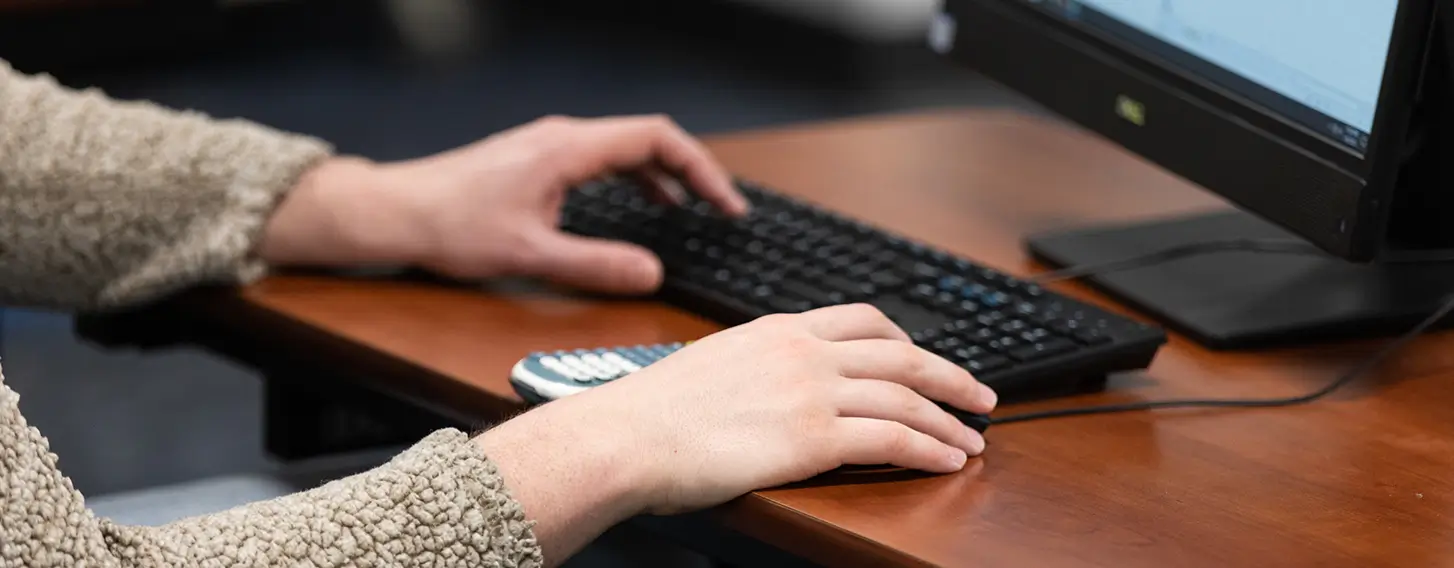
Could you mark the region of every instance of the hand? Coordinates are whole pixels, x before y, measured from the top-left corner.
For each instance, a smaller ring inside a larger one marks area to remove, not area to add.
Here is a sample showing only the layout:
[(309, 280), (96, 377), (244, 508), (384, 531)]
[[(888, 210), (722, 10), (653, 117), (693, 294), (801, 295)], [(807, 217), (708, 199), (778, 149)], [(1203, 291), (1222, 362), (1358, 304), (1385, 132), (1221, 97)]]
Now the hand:
[(309, 173), (270, 221), (261, 252), (272, 263), (338, 266), (384, 263), (419, 266), (453, 278), (478, 279), (502, 276), (532, 276), (590, 290), (618, 293), (647, 293), (659, 287), (663, 270), (655, 255), (637, 245), (571, 236), (558, 230), (559, 212), (568, 189), (608, 174), (627, 173), (646, 180), (660, 198), (679, 199), (684, 184), (731, 216), (745, 214), (748, 206), (724, 169), (700, 143), (664, 117), (629, 117), (598, 119), (547, 118), (448, 152), (416, 160), (387, 164), (348, 159), (329, 161)]
[[(989, 413), (996, 404), (996, 395), (958, 366), (918, 348), (875, 307), (850, 304), (793, 315), (774, 315), (707, 337), (641, 371), (610, 384), (542, 406), (484, 434), (479, 441), (497, 462), (529, 512), (534, 505), (545, 523), (567, 502), (592, 503), (595, 514), (668, 514), (714, 506), (748, 492), (806, 479), (848, 464), (889, 464), (933, 472), (954, 472), (985, 448), (982, 436), (930, 401), (937, 400), (970, 412)], [(568, 472), (566, 479), (552, 478), (550, 472)]]

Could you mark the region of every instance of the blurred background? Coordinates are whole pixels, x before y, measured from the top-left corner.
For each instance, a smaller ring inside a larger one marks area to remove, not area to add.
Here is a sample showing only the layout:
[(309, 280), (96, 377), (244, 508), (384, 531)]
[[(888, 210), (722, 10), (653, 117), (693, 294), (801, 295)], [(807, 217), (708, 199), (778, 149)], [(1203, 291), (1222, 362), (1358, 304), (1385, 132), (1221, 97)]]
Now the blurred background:
[[(922, 40), (936, 0), (283, 0), (212, 2), (197, 0), (118, 1), (0, 0), (0, 56), (27, 72), (49, 72), (71, 87), (100, 87), (111, 95), (249, 119), (330, 139), (343, 151), (381, 159), (409, 158), (461, 144), (547, 114), (599, 115), (665, 112), (698, 134), (945, 106), (1029, 106), (1023, 101), (933, 56)], [(92, 497), (277, 467), (262, 451), (262, 384), (247, 371), (200, 352), (151, 353), (104, 352), (74, 339), (69, 319), (59, 315), (10, 310), (3, 313), (3, 354), (9, 383), (22, 394), (27, 415), (50, 439), (77, 487)]]

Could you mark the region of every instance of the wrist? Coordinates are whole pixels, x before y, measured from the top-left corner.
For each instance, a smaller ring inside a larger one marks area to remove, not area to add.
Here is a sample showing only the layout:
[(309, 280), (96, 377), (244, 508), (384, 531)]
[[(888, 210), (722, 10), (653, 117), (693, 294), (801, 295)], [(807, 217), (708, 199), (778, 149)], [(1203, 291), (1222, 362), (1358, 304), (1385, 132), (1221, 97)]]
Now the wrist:
[(511, 495), (520, 503), (529, 519), (536, 524), (535, 533), (545, 547), (547, 558), (568, 556), (612, 526), (647, 511), (654, 489), (649, 471), (651, 460), (641, 459), (641, 453), (628, 438), (601, 431), (600, 427), (586, 428), (582, 424), (599, 425), (582, 413), (564, 407), (568, 400), (563, 400), (519, 416), (478, 436), (474, 441), (498, 469)]
[[(576, 494), (562, 497), (582, 504), (593, 503), (594, 514), (608, 512), (622, 520), (642, 513), (648, 508), (648, 500), (654, 487), (647, 460), (640, 459), (640, 448), (633, 447), (627, 436), (602, 435), (602, 428), (583, 428), (578, 420), (586, 416), (563, 408), (565, 400), (551, 404), (561, 408), (544, 408), (521, 415), (480, 435), (475, 441), (504, 470), (523, 469), (515, 474), (506, 473), (507, 480), (520, 476), (522, 483), (544, 487), (552, 493), (559, 493), (561, 488), (570, 487)], [(554, 483), (547, 481), (551, 477), (557, 478)]]
[(418, 229), (420, 215), (410, 201), (404, 187), (386, 167), (366, 159), (354, 157), (333, 157), (320, 163), (305, 173), (280, 204), (267, 224), (260, 251), (264, 261), (274, 266), (312, 266), (409, 265), (422, 255), (424, 232)]

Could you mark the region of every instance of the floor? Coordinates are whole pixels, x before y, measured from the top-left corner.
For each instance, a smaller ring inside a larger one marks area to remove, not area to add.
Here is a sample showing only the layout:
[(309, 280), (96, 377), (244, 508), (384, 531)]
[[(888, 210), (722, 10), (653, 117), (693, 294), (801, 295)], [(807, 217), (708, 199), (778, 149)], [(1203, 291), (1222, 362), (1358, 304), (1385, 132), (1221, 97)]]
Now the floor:
[[(0, 25), (0, 54), (25, 68), (52, 71), (68, 84), (100, 86), (120, 98), (146, 98), (225, 116), (240, 116), (334, 140), (342, 150), (385, 160), (410, 157), (447, 148), (551, 112), (584, 115), (666, 112), (697, 134), (948, 105), (1028, 106), (1021, 100), (935, 57), (921, 46), (863, 46), (818, 30), (706, 2), (521, 0), (478, 3), (449, 0), (365, 1), (266, 4), (223, 19), (203, 15), (208, 27), (151, 19), (155, 34), (131, 26), (127, 38), (112, 37), (114, 27), (79, 20), (30, 26), (32, 42)], [(64, 316), (9, 309), (3, 316), (3, 354), (8, 382), (22, 394), (27, 417), (48, 435), (79, 490), (100, 495), (277, 467), (260, 450), (261, 385), (249, 373), (203, 353), (137, 354), (99, 351), (76, 341)], [(34, 38), (55, 36), (57, 30), (108, 38), (106, 49), (54, 48)]]

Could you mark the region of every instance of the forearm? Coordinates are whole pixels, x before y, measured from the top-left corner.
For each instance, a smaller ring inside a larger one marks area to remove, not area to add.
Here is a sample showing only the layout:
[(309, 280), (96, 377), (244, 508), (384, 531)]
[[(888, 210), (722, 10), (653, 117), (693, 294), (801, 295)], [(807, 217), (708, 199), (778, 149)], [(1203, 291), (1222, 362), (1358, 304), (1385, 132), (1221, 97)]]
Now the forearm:
[(282, 133), (242, 121), (219, 121), (194, 113), (176, 112), (146, 103), (113, 101), (98, 92), (66, 90), (48, 78), (22, 76), (0, 63), (0, 220), (0, 302), (63, 308), (96, 308), (143, 301), (198, 283), (245, 281), (260, 275), (265, 267), (257, 249), (269, 217), (305, 173), (329, 157), (331, 149), (321, 141)]
[(486, 455), (459, 431), (440, 431), (381, 467), (307, 492), (158, 527), (123, 526), (93, 516), (56, 466), (56, 459), (35, 431), (27, 427), (15, 408), (16, 397), (0, 383), (0, 474), (0, 566), (56, 567), (69, 566), (105, 566), (139, 568), (180, 568), (186, 566), (379, 566), (453, 568), (542, 566), (541, 553), (518, 503), (511, 498)]

